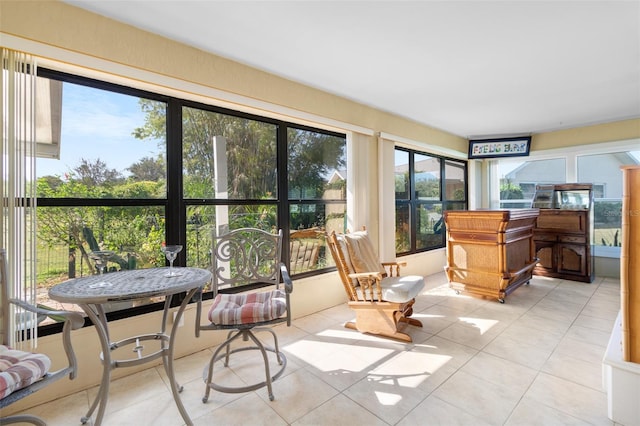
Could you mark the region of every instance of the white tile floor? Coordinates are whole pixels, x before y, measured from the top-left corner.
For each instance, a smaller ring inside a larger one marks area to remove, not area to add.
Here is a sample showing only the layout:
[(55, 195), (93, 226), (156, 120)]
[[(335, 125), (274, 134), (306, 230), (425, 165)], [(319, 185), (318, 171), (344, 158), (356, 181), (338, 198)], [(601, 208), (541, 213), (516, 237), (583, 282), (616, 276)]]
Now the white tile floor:
[[(427, 277), (425, 292), (417, 299), (414, 316), (423, 322), (425, 328), (408, 327), (415, 342), (407, 344), (361, 334), (343, 327), (343, 323), (354, 316), (344, 304), (294, 321), (292, 327), (278, 326), (277, 331), (288, 361), (284, 375), (274, 383), (275, 401), (269, 401), (266, 389), (240, 394), (223, 394), (213, 391), (207, 404), (201, 402), (203, 394), (202, 370), (212, 352), (208, 350), (175, 361), (177, 378), (185, 387), (181, 397), (195, 425), (586, 425), (613, 425), (607, 417), (607, 396), (602, 387), (602, 359), (619, 307), (619, 280), (598, 278), (591, 284), (538, 277), (508, 296), (505, 305), (496, 301), (456, 294), (447, 287), (444, 273)], [(164, 371), (161, 366), (112, 382), (104, 425), (176, 426), (184, 424), (172, 399)], [(43, 416), (51, 426), (77, 425), (96, 392), (93, 388), (29, 410)], [(239, 352), (231, 370), (221, 371), (219, 377), (227, 383), (239, 382), (256, 372), (256, 364), (248, 359), (254, 351)]]

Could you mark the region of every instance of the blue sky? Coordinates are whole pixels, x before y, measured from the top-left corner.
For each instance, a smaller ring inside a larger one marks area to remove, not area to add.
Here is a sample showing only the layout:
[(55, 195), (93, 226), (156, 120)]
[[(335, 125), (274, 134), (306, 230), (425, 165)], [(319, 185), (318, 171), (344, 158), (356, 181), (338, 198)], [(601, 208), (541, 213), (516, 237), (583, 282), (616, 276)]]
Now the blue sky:
[(125, 169), (142, 158), (148, 156), (155, 158), (160, 151), (157, 141), (136, 139), (132, 135), (133, 130), (144, 123), (144, 116), (138, 103), (138, 98), (68, 83), (63, 84), (63, 100), (61, 146), (60, 160), (38, 158), (37, 163), (37, 176), (56, 175), (63, 175), (80, 164), (80, 159), (84, 158), (93, 162), (98, 159), (106, 163), (109, 169), (115, 169), (126, 175), (128, 174)]

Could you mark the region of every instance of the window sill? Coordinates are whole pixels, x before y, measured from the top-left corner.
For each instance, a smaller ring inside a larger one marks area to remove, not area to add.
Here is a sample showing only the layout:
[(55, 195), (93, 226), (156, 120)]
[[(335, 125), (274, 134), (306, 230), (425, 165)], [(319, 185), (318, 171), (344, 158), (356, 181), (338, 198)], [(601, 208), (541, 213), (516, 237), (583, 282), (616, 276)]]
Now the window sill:
[(597, 257), (610, 258), (620, 258), (621, 247), (603, 246), (593, 246), (593, 251), (592, 249), (593, 256)]

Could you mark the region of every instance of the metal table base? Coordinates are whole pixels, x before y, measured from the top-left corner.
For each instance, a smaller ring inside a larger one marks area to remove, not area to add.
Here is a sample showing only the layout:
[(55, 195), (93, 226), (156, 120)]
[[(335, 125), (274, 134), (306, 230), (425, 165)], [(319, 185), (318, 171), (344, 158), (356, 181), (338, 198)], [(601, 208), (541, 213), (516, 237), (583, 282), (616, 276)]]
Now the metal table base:
[[(185, 271), (190, 270), (196, 277), (183, 280), (167, 279), (168, 284), (163, 287), (164, 280), (160, 274), (166, 272), (167, 268), (156, 268), (148, 270), (126, 271), (97, 276), (93, 276), (71, 280), (53, 287), (50, 291), (50, 297), (55, 300), (76, 304), (81, 307), (94, 324), (101, 346), (100, 358), (103, 365), (103, 371), (98, 393), (87, 413), (80, 420), (85, 425), (95, 412), (94, 426), (101, 426), (107, 405), (112, 371), (117, 368), (133, 367), (162, 358), (164, 368), (170, 383), (174, 401), (183, 419), (188, 426), (193, 424), (179, 396), (182, 388), (176, 381), (173, 367), (175, 338), (184, 311), (192, 298), (210, 278), (210, 271), (193, 268), (179, 268)], [(165, 296), (161, 327), (159, 332), (134, 336), (115, 342), (111, 342), (104, 304), (115, 301), (132, 300), (151, 296)], [(167, 333), (172, 296), (186, 290), (186, 296), (177, 310), (169, 333)], [(133, 350), (138, 356), (128, 359), (112, 359), (112, 352), (116, 350), (134, 344)], [(144, 341), (159, 341), (160, 349), (144, 355)], [(114, 289), (106, 289), (102, 295), (96, 288), (103, 286), (105, 280), (114, 281)], [(149, 283), (146, 289), (144, 278), (148, 278)]]

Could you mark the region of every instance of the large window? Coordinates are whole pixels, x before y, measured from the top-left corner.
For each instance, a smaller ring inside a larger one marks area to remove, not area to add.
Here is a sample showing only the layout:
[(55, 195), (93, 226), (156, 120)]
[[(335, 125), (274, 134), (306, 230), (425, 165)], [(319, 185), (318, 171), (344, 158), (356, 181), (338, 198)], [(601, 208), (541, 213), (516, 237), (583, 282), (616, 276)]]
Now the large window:
[(594, 246), (598, 247), (597, 255), (618, 256), (621, 245), (622, 186), (622, 176), (621, 165), (627, 165), (640, 164), (640, 151), (625, 152), (585, 155), (581, 155), (577, 157), (578, 182), (588, 182), (593, 184), (594, 207), (593, 212), (594, 233), (592, 241)]
[(395, 153), (396, 232), (396, 251), (398, 255), (418, 252), (445, 246), (445, 231), (443, 221), (443, 211), (448, 210), (467, 209), (467, 173), (466, 162), (445, 158), (406, 149), (396, 148)]
[[(284, 257), (294, 274), (312, 274), (327, 267), (323, 233), (327, 228), (344, 230), (346, 162), (346, 136), (342, 134), (304, 127), (274, 119), (256, 116), (42, 69), (39, 78), (62, 83), (62, 92), (56, 101), (61, 112), (60, 143), (47, 149), (37, 160), (38, 192), (38, 281), (41, 304), (58, 307), (46, 297), (48, 287), (67, 279), (106, 271), (163, 266), (166, 262), (160, 248), (162, 244), (183, 244), (185, 248), (178, 256), (176, 265), (208, 267), (212, 233), (243, 227), (257, 227), (275, 232), (279, 227), (285, 232)], [(113, 317), (122, 317), (159, 308), (159, 300), (148, 301), (109, 307)]]
[[(51, 122), (52, 129), (59, 128), (59, 141), (39, 153), (36, 163), (37, 185), (37, 262), (38, 303), (53, 308), (60, 307), (46, 297), (48, 288), (69, 278), (118, 270), (164, 266), (165, 260), (159, 248), (165, 237), (168, 201), (167, 170), (167, 120), (168, 99), (161, 96), (56, 73), (41, 68), (38, 79), (57, 82), (43, 87), (61, 85), (61, 92), (51, 97), (51, 112), (58, 111), (58, 123)], [(145, 129), (151, 111), (156, 112), (155, 132), (151, 133)], [(108, 307), (112, 311), (133, 308), (133, 304), (119, 304)], [(136, 305), (152, 305), (160, 300), (146, 300)]]
[(531, 206), (536, 184), (543, 184), (575, 182), (592, 184), (594, 201), (593, 216), (594, 232), (592, 240), (596, 256), (619, 257), (621, 216), (622, 178), (620, 166), (640, 164), (640, 151), (629, 151), (623, 150), (616, 152), (609, 147), (605, 149), (595, 147), (597, 153), (591, 154), (581, 151), (569, 152), (555, 158), (520, 160), (496, 160), (495, 166), (499, 177), (499, 208), (521, 208)]
[(535, 187), (539, 184), (566, 183), (567, 179), (566, 170), (566, 162), (565, 158), (555, 158), (551, 159), (521, 161), (515, 160), (498, 160), (499, 190), (499, 208), (530, 208), (532, 204), (535, 193)]
[(288, 218), (290, 229), (290, 268), (293, 273), (301, 273), (310, 272), (332, 266), (333, 261), (325, 246), (324, 231), (344, 232), (346, 215), (346, 161), (344, 136), (300, 127), (289, 127), (287, 133), (287, 142)]

